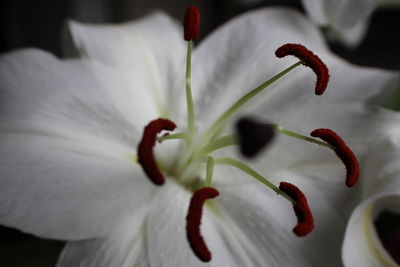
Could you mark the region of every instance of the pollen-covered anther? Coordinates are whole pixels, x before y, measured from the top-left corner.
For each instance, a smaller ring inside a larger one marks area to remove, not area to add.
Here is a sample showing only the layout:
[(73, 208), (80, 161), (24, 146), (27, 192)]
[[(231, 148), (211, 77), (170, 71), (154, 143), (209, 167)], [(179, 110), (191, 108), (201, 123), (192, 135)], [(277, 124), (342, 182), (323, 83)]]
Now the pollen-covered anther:
[(184, 17), (183, 25), (184, 27), (184, 39), (187, 41), (195, 40), (198, 38), (200, 29), (200, 11), (198, 7), (196, 6), (189, 6)]
[(328, 84), (329, 78), (329, 71), (327, 67), (320, 58), (301, 44), (286, 44), (276, 49), (275, 55), (280, 58), (290, 55), (294, 56), (298, 58), (302, 61), (302, 64), (309, 67), (314, 71), (317, 76), (317, 80), (315, 88), (315, 95), (322, 95), (326, 89)]
[(311, 132), (311, 137), (316, 137), (321, 139), (328, 143), (332, 147), (336, 154), (341, 160), (344, 164), (346, 168), (347, 172), (346, 177), (346, 186), (350, 187), (354, 186), (358, 182), (360, 175), (360, 169), (358, 161), (355, 155), (342, 139), (342, 138), (333, 131), (329, 129), (317, 129)]
[(285, 182), (281, 182), (279, 186), (280, 189), (292, 198), (295, 202), (293, 206), (297, 219), (297, 225), (293, 229), (293, 231), (297, 236), (302, 237), (308, 235), (314, 228), (314, 221), (312, 213), (310, 209), (306, 198), (303, 192), (299, 188), (294, 185), (290, 183)]
[(211, 253), (208, 249), (200, 232), (200, 228), (202, 213), (202, 209), (204, 202), (208, 199), (214, 198), (220, 194), (215, 188), (209, 187), (204, 187), (194, 192), (194, 193), (191, 199), (186, 220), (186, 229), (188, 241), (194, 253), (198, 258), (204, 262), (209, 262), (211, 259)]
[(164, 182), (164, 176), (158, 167), (153, 153), (153, 147), (155, 146), (157, 138), (157, 134), (164, 130), (173, 131), (176, 127), (175, 123), (167, 119), (160, 118), (150, 122), (144, 129), (143, 136), (139, 144), (138, 149), (138, 160), (147, 176), (154, 184), (158, 185), (162, 185)]
[(270, 124), (261, 123), (252, 118), (244, 117), (240, 118), (236, 124), (239, 147), (241, 154), (249, 158), (256, 156), (261, 150), (271, 143), (275, 135), (275, 131)]

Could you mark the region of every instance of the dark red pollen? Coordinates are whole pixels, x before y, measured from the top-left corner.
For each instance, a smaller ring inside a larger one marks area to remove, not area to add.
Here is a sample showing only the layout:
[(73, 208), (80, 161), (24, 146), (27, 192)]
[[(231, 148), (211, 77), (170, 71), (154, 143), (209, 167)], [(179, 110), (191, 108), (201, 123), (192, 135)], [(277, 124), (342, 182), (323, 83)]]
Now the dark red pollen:
[(139, 144), (138, 149), (138, 160), (146, 174), (154, 184), (158, 185), (162, 185), (164, 182), (164, 176), (159, 169), (155, 160), (153, 152), (153, 147), (155, 146), (157, 138), (157, 134), (164, 130), (173, 131), (176, 127), (175, 123), (167, 119), (160, 118), (150, 122), (144, 129), (143, 136)]
[(195, 40), (198, 38), (200, 29), (200, 11), (198, 7), (196, 6), (189, 6), (184, 17), (183, 25), (184, 27), (184, 39), (187, 41)]
[(200, 228), (202, 213), (202, 208), (204, 203), (206, 199), (214, 198), (220, 194), (215, 188), (209, 187), (204, 187), (194, 192), (194, 193), (191, 199), (186, 220), (186, 227), (187, 237), (190, 245), (194, 253), (198, 258), (204, 262), (209, 262), (211, 259), (211, 253), (208, 249), (200, 232)]
[(302, 45), (298, 44), (286, 44), (276, 49), (275, 55), (279, 58), (286, 57), (284, 56), (290, 55), (294, 56), (298, 58), (302, 61), (303, 65), (310, 67), (314, 71), (317, 76), (317, 80), (315, 88), (315, 95), (322, 95), (326, 89), (328, 84), (329, 78), (329, 71), (326, 65), (322, 61), (319, 57)]
[(302, 237), (308, 235), (314, 228), (314, 221), (313, 216), (309, 207), (305, 196), (301, 190), (293, 184), (285, 182), (280, 182), (279, 188), (288, 195), (296, 202), (293, 206), (297, 219), (297, 225), (293, 229), (293, 231), (297, 236)]
[(323, 140), (333, 147), (336, 154), (341, 160), (344, 164), (346, 168), (347, 172), (346, 177), (346, 184), (349, 188), (353, 186), (358, 182), (360, 175), (360, 169), (358, 161), (355, 155), (349, 147), (345, 143), (340, 136), (339, 136), (333, 131), (329, 129), (317, 129), (311, 132), (311, 136), (319, 138)]

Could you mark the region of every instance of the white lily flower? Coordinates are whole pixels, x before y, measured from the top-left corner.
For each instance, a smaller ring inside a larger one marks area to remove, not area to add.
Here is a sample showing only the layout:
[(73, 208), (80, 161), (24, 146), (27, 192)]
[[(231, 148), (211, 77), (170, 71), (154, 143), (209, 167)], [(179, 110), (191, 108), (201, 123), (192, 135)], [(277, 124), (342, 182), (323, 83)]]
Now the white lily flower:
[[(185, 45), (180, 27), (165, 15), (157, 13), (136, 22), (119, 25), (85, 25), (73, 22), (69, 26), (71, 41), (67, 51), (80, 55), (78, 59), (60, 60), (49, 54), (35, 49), (23, 50), (4, 55), (0, 59), (1, 120), (0, 223), (41, 237), (68, 240), (57, 266), (321, 266), (339, 266), (342, 237), (350, 214), (354, 206), (354, 191), (343, 186), (345, 171), (342, 162), (328, 149), (280, 134), (262, 157), (248, 164), (275, 184), (283, 180), (296, 184), (304, 191), (314, 215), (316, 228), (309, 236), (299, 239), (291, 231), (295, 221), (290, 202), (233, 168), (216, 165), (212, 185), (220, 191), (220, 196), (204, 207), (201, 230), (213, 257), (209, 263), (202, 263), (192, 252), (185, 235), (185, 220), (192, 192), (207, 175), (195, 168), (175, 175), (171, 168), (176, 160), (187, 156), (175, 140), (165, 140), (156, 146), (157, 159), (167, 179), (163, 186), (155, 186), (134, 159), (145, 125), (159, 117), (169, 117), (183, 131), (187, 130), (184, 84), (184, 65)], [(285, 43), (300, 43), (317, 53), (329, 67), (331, 75), (330, 87), (323, 96), (313, 96), (315, 74), (304, 68), (297, 68), (269, 87), (235, 116), (226, 121), (232, 126), (240, 114), (252, 114), (305, 135), (316, 128), (332, 128), (342, 135), (356, 154), (361, 157), (386, 117), (365, 103), (380, 104), (384, 95), (392, 92), (399, 77), (394, 73), (375, 69), (356, 67), (338, 58), (330, 52), (316, 28), (296, 11), (276, 8), (260, 10), (238, 17), (216, 31), (193, 51), (192, 84), (196, 115), (194, 132), (205, 134), (213, 122), (242, 95), (293, 63), (293, 58), (277, 59), (273, 52)], [(214, 155), (235, 156), (236, 150), (228, 147)]]
[(349, 46), (353, 46), (359, 43), (365, 34), (368, 24), (368, 19), (380, 1), (374, 0), (326, 0), (322, 1), (318, 0), (303, 0), (304, 7), (311, 19), (318, 25), (326, 27), (330, 30), (332, 34), (343, 41)]
[[(392, 243), (391, 247), (386, 249), (383, 243), (378, 236), (374, 222), (381, 212), (391, 212), (399, 216), (400, 212), (400, 117), (392, 111), (393, 114), (387, 114), (393, 117), (391, 126), (386, 128), (377, 141), (373, 144), (368, 152), (363, 164), (365, 172), (362, 188), (362, 201), (356, 208), (350, 218), (347, 228), (343, 246), (342, 255), (345, 266), (399, 266), (399, 256), (398, 251), (395, 246), (399, 244), (399, 235), (400, 225), (397, 225), (397, 237), (394, 231), (391, 235)], [(397, 256), (397, 262), (393, 259)]]
[(317, 0), (303, 0), (303, 5), (307, 13), (316, 24), (327, 28), (331, 37), (339, 40), (350, 47), (355, 46), (361, 42), (368, 28), (369, 19), (375, 9), (381, 6), (390, 6), (398, 8), (400, 1), (396, 0)]
[[(327, 32), (329, 38), (343, 42), (346, 46), (353, 47), (360, 43), (365, 35), (368, 28), (369, 19), (375, 9), (381, 6), (385, 6), (398, 7), (400, 3), (398, 0), (302, 0), (303, 7), (308, 15), (315, 24), (326, 28)], [(249, 4), (254, 4), (263, 1), (261, 0), (236, 0), (239, 2), (243, 2)]]

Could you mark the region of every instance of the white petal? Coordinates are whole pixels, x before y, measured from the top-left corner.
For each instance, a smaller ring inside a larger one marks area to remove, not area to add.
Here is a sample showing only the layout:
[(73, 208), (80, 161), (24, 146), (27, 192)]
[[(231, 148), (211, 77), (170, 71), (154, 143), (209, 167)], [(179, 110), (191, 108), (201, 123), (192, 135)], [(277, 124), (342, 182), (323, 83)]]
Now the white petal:
[(379, 139), (371, 146), (362, 164), (364, 176), (362, 181), (363, 197), (364, 201), (354, 210), (347, 227), (346, 234), (343, 244), (342, 257), (346, 266), (398, 266), (384, 249), (377, 235), (374, 225), (374, 221), (381, 211), (387, 210), (400, 214), (400, 159), (400, 130), (399, 126), (400, 118), (397, 113), (388, 111), (392, 118), (392, 123), (389, 127), (381, 128), (382, 132)]
[(313, 21), (319, 25), (324, 25), (328, 24), (328, 20), (325, 8), (327, 1), (309, 0), (304, 0), (302, 1), (304, 8)]
[(166, 185), (160, 188), (160, 192), (155, 200), (156, 204), (147, 219), (146, 232), (149, 255), (149, 261), (151, 266), (163, 266), (167, 267), (184, 266), (212, 266), (219, 267), (238, 266), (235, 259), (236, 251), (228, 251), (228, 245), (221, 236), (217, 226), (215, 216), (206, 205), (203, 209), (203, 216), (202, 220), (201, 231), (213, 257), (209, 263), (203, 263), (196, 257), (190, 248), (186, 236), (185, 227), (187, 211), (189, 205), (191, 194), (181, 188), (173, 181), (169, 181)]
[(374, 0), (322, 0), (324, 1), (316, 0), (303, 0), (303, 4), (306, 11), (311, 18), (316, 24), (327, 27), (328, 31), (328, 37), (335, 40), (339, 40), (349, 47), (354, 47), (360, 43), (366, 32), (369, 23), (368, 22), (369, 17), (376, 6), (378, 1)]
[(154, 119), (155, 111), (147, 104), (151, 101), (134, 86), (130, 85), (120, 74), (113, 69), (98, 63), (90, 63), (78, 60), (62, 62), (48, 54), (37, 50), (25, 50), (3, 56), (0, 61), (0, 88), (2, 96), (1, 111), (1, 184), (2, 189), (0, 211), (1, 223), (44, 237), (66, 239), (79, 239), (108, 234), (112, 230), (123, 227), (134, 214), (140, 220), (146, 210), (144, 205), (150, 196), (154, 187), (143, 174), (139, 166), (129, 159), (129, 155), (135, 154), (137, 143), (146, 120)]
[[(373, 140), (380, 134), (380, 129), (385, 128), (392, 120), (392, 116), (383, 110), (372, 108), (367, 108), (361, 104), (346, 104), (339, 103), (335, 105), (321, 100), (314, 105), (302, 106), (298, 108), (294, 105), (290, 105), (290, 100), (281, 107), (275, 107), (277, 112), (268, 106), (256, 108), (252, 114), (262, 121), (277, 123), (290, 130), (309, 137), (312, 130), (319, 128), (328, 128), (333, 130), (341, 137), (360, 160)], [(343, 164), (333, 151), (325, 147), (277, 133), (275, 138), (271, 145), (256, 158), (248, 162), (257, 171), (265, 171), (269, 176), (276, 172), (298, 164), (309, 163), (317, 164), (327, 162), (331, 162), (337, 165), (344, 177), (346, 173), (345, 168)], [(220, 152), (221, 155), (229, 157), (238, 153), (237, 148), (230, 148)], [(226, 182), (230, 181), (229, 175), (227, 175)], [(301, 103), (301, 99), (297, 100)]]
[[(288, 61), (276, 58), (274, 53), (277, 48), (286, 43), (301, 43), (313, 50), (326, 50), (324, 42), (317, 29), (298, 13), (289, 9), (271, 8), (248, 13), (234, 19), (216, 31), (200, 44), (194, 53), (192, 86), (199, 111), (199, 118), (211, 114), (218, 115), (247, 91), (254, 88), (283, 69), (296, 62), (293, 58)], [(311, 79), (310, 86), (315, 78), (309, 70)]]
[(334, 27), (340, 28), (344, 28), (351, 27), (363, 20), (364, 20), (370, 15), (377, 4), (378, 0), (321, 0), (303, 0), (304, 7), (311, 18), (317, 23), (325, 26), (330, 25)]
[(151, 53), (152, 59), (163, 65), (173, 60), (177, 55), (181, 57), (185, 55), (185, 50), (182, 27), (176, 22), (163, 13), (157, 12), (139, 20), (132, 22), (117, 24), (85, 24), (74, 21), (69, 21), (67, 30), (70, 35), (72, 43), (66, 43), (75, 49), (79, 56), (99, 60), (109, 64), (115, 64), (129, 66), (133, 65), (139, 62), (144, 65), (147, 59), (143, 53)]
[(350, 27), (342, 28), (329, 28), (327, 34), (328, 32), (328, 38), (335, 40), (339, 40), (343, 42), (348, 48), (355, 48), (362, 40), (367, 32), (369, 24), (369, 20), (366, 19), (359, 22)]
[[(0, 222), (5, 225), (13, 227), (42, 237), (73, 240), (107, 235), (119, 229), (124, 229), (142, 221), (148, 209), (148, 203), (151, 199), (155, 188), (143, 173), (139, 165), (127, 159), (118, 158), (100, 151), (94, 146), (75, 142), (55, 136), (32, 135), (21, 133), (1, 134), (1, 164), (0, 182), (2, 190), (0, 205)], [(103, 149), (108, 150), (106, 145)], [(98, 146), (104, 145), (100, 142)]]
[(91, 240), (71, 242), (67, 243), (58, 261), (58, 267), (69, 267), (73, 266), (88, 267), (107, 267), (111, 266), (126, 267), (145, 267), (149, 266), (147, 252), (144, 240), (144, 234), (141, 232), (136, 232), (129, 228), (125, 233), (105, 238)]
[(365, 176), (363, 183), (363, 195), (365, 199), (376, 194), (387, 193), (400, 192), (400, 179), (397, 178), (400, 176), (400, 118), (397, 113), (388, 111), (389, 115), (391, 115), (391, 125), (380, 129), (381, 133), (378, 140), (372, 145), (368, 151), (365, 159), (362, 164)]
[(327, 11), (332, 13), (329, 15), (331, 22), (332, 20), (331, 24), (336, 25), (341, 28), (351, 27), (357, 24), (363, 20), (367, 19), (377, 5), (379, 1), (375, 0), (352, 0), (350, 1), (346, 0), (342, 0), (341, 3), (337, 3), (337, 1), (333, 0), (329, 0), (329, 3), (327, 7)]
[[(288, 129), (308, 136), (311, 131), (317, 128), (329, 128), (335, 131), (361, 156), (366, 144), (374, 138), (381, 122), (386, 120), (384, 115), (377, 114), (376, 108), (366, 108), (366, 104), (381, 105), (384, 101), (397, 87), (399, 79), (398, 73), (369, 68), (362, 68), (351, 65), (333, 55), (327, 50), (316, 29), (305, 18), (293, 11), (282, 9), (268, 9), (245, 15), (233, 20), (201, 44), (196, 53), (193, 70), (194, 74), (193, 85), (197, 94), (199, 117), (204, 126), (222, 114), (233, 102), (260, 83), (296, 61), (292, 58), (278, 59), (274, 58), (274, 49), (287, 42), (305, 43), (326, 62), (331, 74), (330, 82), (326, 93), (321, 96), (314, 96), (315, 75), (311, 70), (301, 67), (288, 74), (252, 100), (237, 116), (246, 113), (267, 121), (279, 124)], [(316, 159), (320, 158), (318, 151), (327, 151), (315, 145), (311, 145), (301, 141), (279, 136), (277, 140), (259, 160), (264, 165), (270, 167), (269, 172), (288, 166), (304, 159), (304, 155), (312, 155)], [(229, 125), (232, 129), (235, 120)], [(336, 156), (329, 151), (331, 158)]]
[(328, 163), (320, 166), (310, 165), (304, 165), (276, 174), (272, 177), (268, 176), (277, 186), (281, 180), (296, 184), (305, 194), (307, 198), (315, 219), (315, 230), (306, 237), (298, 238), (291, 232), (296, 223), (296, 218), (291, 205), (287, 200), (277, 195), (271, 190), (256, 182), (244, 183), (228, 186), (216, 186), (220, 189), (221, 195), (218, 200), (224, 212), (229, 219), (225, 226), (231, 228), (233, 237), (239, 240), (243, 247), (243, 252), (247, 253), (253, 264), (244, 266), (280, 266), (340, 266), (340, 251), (342, 236), (344, 232), (346, 219), (352, 204), (348, 202), (352, 195), (342, 181), (341, 173), (335, 165)]
[[(303, 75), (298, 75), (278, 85), (259, 97), (245, 111), (262, 120), (278, 124), (292, 131), (308, 136), (312, 130), (319, 128), (328, 128), (333, 130), (343, 138), (348, 145), (358, 156), (362, 156), (370, 143), (387, 124), (391, 123), (392, 117), (386, 112), (376, 107), (381, 105), (390, 94), (394, 91), (399, 80), (398, 74), (375, 69), (359, 68), (349, 65), (335, 59), (331, 67), (331, 81), (326, 93), (321, 96), (312, 96)], [(299, 161), (308, 159), (317, 161), (321, 158), (336, 157), (330, 150), (285, 136), (279, 135), (272, 146), (258, 159), (262, 165), (266, 164), (271, 167), (270, 172), (280, 167), (284, 168)]]
[(358, 206), (353, 213), (347, 226), (345, 238), (343, 242), (342, 253), (343, 264), (347, 267), (359, 267), (388, 266), (399, 266), (386, 251), (379, 240), (374, 225), (374, 219), (378, 216), (380, 211), (389, 210), (400, 214), (400, 190), (397, 193), (376, 195), (368, 199)]
[[(156, 13), (137, 21), (123, 24), (115, 25), (108, 24), (104, 25), (100, 24), (96, 25), (84, 24), (70, 21), (69, 26), (69, 33), (72, 37), (72, 43), (67, 44), (75, 49), (80, 56), (101, 61), (113, 65), (117, 65), (131, 72), (135, 79), (140, 81), (143, 86), (142, 90), (148, 90), (152, 92), (154, 98), (158, 101), (160, 115), (167, 116), (166, 109), (176, 97), (169, 95), (174, 86), (177, 75), (180, 72), (184, 78), (184, 58), (186, 54), (183, 37), (183, 30), (178, 24), (166, 15), (162, 13)], [(181, 90), (185, 90), (182, 86)]]
[(240, 97), (287, 67), (297, 61), (292, 57), (281, 59), (276, 58), (274, 53), (277, 48), (286, 43), (301, 43), (317, 54), (326, 64), (330, 70), (331, 78), (326, 93), (322, 96), (315, 96), (314, 91), (316, 76), (309, 68), (299, 67), (276, 82), (252, 100), (242, 111), (254, 111), (259, 108), (258, 112), (267, 115), (272, 113), (292, 115), (287, 112), (288, 107), (300, 110), (311, 105), (319, 104), (321, 109), (328, 102), (332, 102), (336, 105), (338, 101), (348, 103), (370, 100), (380, 94), (387, 96), (393, 91), (398, 80), (398, 73), (373, 69), (356, 67), (345, 62), (329, 52), (316, 28), (297, 12), (286, 9), (265, 9), (240, 16), (218, 30), (201, 44), (195, 53), (193, 61), (193, 83), (194, 93), (201, 121), (211, 121), (221, 114)]
[(157, 118), (155, 103), (147, 90), (133, 80), (125, 73), (115, 68), (99, 63), (82, 60), (72, 60), (62, 61), (40, 50), (22, 50), (0, 57), (0, 88), (2, 96), (0, 119), (5, 127), (13, 130), (21, 125), (25, 128), (63, 136), (73, 139), (78, 139), (87, 135), (86, 141), (92, 137), (135, 149), (144, 127), (149, 121)]

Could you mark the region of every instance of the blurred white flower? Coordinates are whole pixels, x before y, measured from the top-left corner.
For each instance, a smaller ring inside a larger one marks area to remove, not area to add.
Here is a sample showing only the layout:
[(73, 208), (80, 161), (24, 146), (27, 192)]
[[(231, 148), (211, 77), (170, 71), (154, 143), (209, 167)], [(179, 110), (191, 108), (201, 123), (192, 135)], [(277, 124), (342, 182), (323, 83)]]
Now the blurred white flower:
[[(398, 8), (400, 5), (400, 0), (302, 0), (303, 6), (308, 15), (315, 24), (324, 28), (329, 38), (340, 41), (349, 47), (353, 47), (357, 45), (361, 42), (367, 31), (370, 17), (375, 9), (381, 6), (389, 6)], [(268, 3), (268, 0), (235, 0), (237, 1), (251, 5), (263, 2)]]
[(310, 17), (316, 24), (327, 28), (333, 36), (333, 38), (337, 38), (341, 40), (346, 44), (350, 46), (355, 46), (360, 42), (366, 32), (368, 25), (368, 19), (378, 4), (379, 0), (303, 0), (303, 4), (306, 11)]
[(388, 116), (392, 116), (391, 126), (386, 128), (381, 134), (368, 151), (363, 162), (364, 168), (364, 175), (362, 183), (362, 193), (360, 202), (351, 216), (347, 228), (342, 250), (342, 255), (345, 266), (399, 266), (400, 225), (393, 229), (391, 235), (387, 250), (381, 241), (374, 223), (382, 212), (391, 212), (400, 216), (400, 116), (396, 112), (386, 111)]
[[(0, 57), (1, 134), (0, 193), (0, 223), (41, 237), (69, 240), (59, 261), (58, 266), (263, 266), (339, 266), (342, 236), (349, 216), (354, 207), (355, 193), (344, 186), (344, 167), (331, 151), (281, 135), (260, 159), (249, 164), (276, 184), (283, 180), (296, 184), (307, 196), (316, 221), (316, 231), (300, 240), (290, 230), (294, 224), (293, 212), (288, 202), (238, 171), (216, 165), (213, 184), (222, 194), (213, 201), (214, 209), (208, 206), (204, 209), (202, 232), (213, 255), (213, 260), (205, 265), (193, 255), (185, 236), (185, 218), (193, 185), (182, 184), (180, 178), (167, 174), (166, 184), (160, 187), (154, 186), (132, 158), (135, 154), (144, 126), (160, 116), (169, 117), (185, 130), (184, 58), (185, 50), (181, 27), (163, 14), (154, 14), (139, 21), (118, 25), (86, 25), (70, 22), (69, 29), (71, 43), (65, 45), (69, 55), (79, 55), (80, 58), (61, 60), (45, 52), (34, 49), (16, 51)], [(240, 16), (216, 31), (196, 48), (193, 55), (192, 84), (199, 130), (208, 128), (212, 121), (243, 94), (291, 64), (294, 60), (274, 58), (275, 49), (286, 43), (301, 43), (319, 55), (330, 69), (331, 77), (329, 88), (323, 96), (313, 96), (312, 91), (315, 75), (307, 69), (298, 68), (270, 87), (242, 111), (279, 124), (306, 135), (315, 128), (331, 128), (341, 134), (358, 156), (362, 156), (382, 125), (386, 123), (386, 117), (367, 104), (381, 104), (383, 95), (393, 90), (398, 74), (375, 69), (355, 67), (333, 55), (327, 48), (317, 29), (298, 13), (287, 9), (265, 9)], [(179, 147), (168, 140), (157, 146), (157, 159), (166, 166), (178, 156)], [(236, 152), (228, 147), (222, 154), (231, 155)]]

